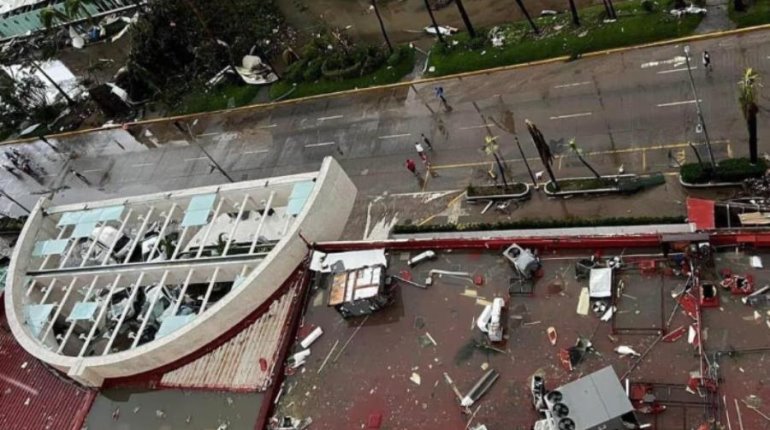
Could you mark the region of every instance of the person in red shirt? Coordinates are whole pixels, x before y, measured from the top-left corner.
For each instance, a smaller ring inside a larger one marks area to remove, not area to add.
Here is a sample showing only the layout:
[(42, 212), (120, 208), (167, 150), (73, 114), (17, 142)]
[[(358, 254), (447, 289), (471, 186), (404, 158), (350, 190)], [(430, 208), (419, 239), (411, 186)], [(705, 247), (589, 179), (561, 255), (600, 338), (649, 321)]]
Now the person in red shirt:
[(411, 159), (407, 159), (405, 164), (407, 169), (411, 172), (417, 177), (419, 177), (419, 173), (417, 171), (415, 162)]

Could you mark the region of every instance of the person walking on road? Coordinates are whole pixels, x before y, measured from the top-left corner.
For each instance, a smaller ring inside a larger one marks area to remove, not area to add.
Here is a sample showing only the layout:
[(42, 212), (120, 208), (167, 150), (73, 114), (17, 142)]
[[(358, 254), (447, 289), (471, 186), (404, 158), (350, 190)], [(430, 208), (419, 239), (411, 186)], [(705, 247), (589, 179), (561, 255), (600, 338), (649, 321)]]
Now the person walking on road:
[(422, 136), (423, 141), (427, 147), (428, 147), (431, 152), (433, 151), (433, 147), (431, 141), (423, 134), (425, 133), (421, 133), (421, 138)]
[(451, 110), (450, 106), (449, 106), (444, 94), (444, 90), (442, 86), (437, 86), (439, 87), (434, 87), (435, 94), (436, 96), (441, 102), (445, 110), (447, 111)]
[(702, 60), (704, 68), (707, 71), (711, 71), (712, 69), (710, 55), (705, 49), (702, 55)]
[(415, 142), (415, 148), (419, 156), (423, 162), (423, 163), (427, 164), (428, 160), (423, 147), (421, 143), (419, 142)]
[(420, 176), (416, 168), (416, 163), (411, 159), (407, 159), (405, 164), (407, 169), (418, 178), (420, 178)]

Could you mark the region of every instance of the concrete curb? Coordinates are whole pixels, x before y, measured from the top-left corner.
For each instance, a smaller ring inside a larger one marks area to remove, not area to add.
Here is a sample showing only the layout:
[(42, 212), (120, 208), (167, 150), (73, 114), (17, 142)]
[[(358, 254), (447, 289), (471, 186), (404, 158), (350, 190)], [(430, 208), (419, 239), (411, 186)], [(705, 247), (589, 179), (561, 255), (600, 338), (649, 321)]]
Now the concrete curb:
[[(622, 192), (619, 187), (593, 189), (570, 191), (548, 191), (548, 185), (552, 183), (552, 181), (548, 181), (543, 188), (544, 193), (550, 197), (562, 197), (580, 195), (601, 194), (618, 193)], [(639, 177), (635, 174), (625, 174), (621, 175), (603, 175), (601, 179), (613, 179)], [(562, 178), (561, 181), (591, 179), (595, 179), (595, 177), (570, 177), (566, 178)]]
[(701, 184), (684, 182), (680, 173), (678, 176), (678, 180), (681, 186), (687, 189), (707, 189), (718, 188), (735, 187), (739, 187), (744, 184), (741, 182), (712, 182)]
[(468, 196), (467, 191), (466, 194), (465, 200), (469, 202), (473, 202), (485, 200), (522, 200), (530, 197), (531, 189), (532, 189), (530, 185), (526, 183), (522, 183), (525, 187), (525, 191), (520, 193), (512, 194), (501, 194), (481, 196)]
[[(561, 56), (553, 58), (486, 69), (396, 83), (348, 90), (268, 103), (262, 103), (214, 111), (144, 120), (89, 129), (79, 130), (45, 136), (49, 138), (60, 139), (100, 131), (117, 129), (123, 127), (137, 126), (193, 119), (199, 119), (222, 114), (244, 112), (263, 109), (267, 110), (283, 106), (330, 98), (369, 92), (379, 91), (449, 80), (490, 74), (505, 71), (562, 62), (569, 60), (571, 56)], [(770, 30), (770, 23), (756, 26), (703, 34), (692, 35), (679, 38), (609, 49), (581, 54), (580, 58), (590, 58), (642, 49), (717, 38), (765, 30)], [(14, 144), (34, 142), (38, 137), (17, 139), (0, 142), (0, 146)]]

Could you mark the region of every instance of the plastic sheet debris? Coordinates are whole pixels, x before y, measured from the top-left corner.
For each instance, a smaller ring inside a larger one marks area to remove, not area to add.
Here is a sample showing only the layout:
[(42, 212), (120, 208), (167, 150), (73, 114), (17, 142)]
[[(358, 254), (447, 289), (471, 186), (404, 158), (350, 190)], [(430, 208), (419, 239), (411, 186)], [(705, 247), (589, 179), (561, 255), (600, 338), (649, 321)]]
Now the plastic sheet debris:
[(707, 9), (696, 6), (692, 4), (684, 9), (674, 9), (669, 12), (675, 17), (679, 17), (683, 15), (693, 14), (698, 15), (696, 14), (701, 14), (705, 15), (707, 13)]
[(762, 259), (758, 256), (751, 256), (750, 259), (750, 264), (752, 268), (756, 268), (760, 269), (764, 267), (763, 266)]
[(342, 263), (342, 270), (354, 270), (369, 266), (381, 265), (387, 268), (387, 259), (385, 255), (385, 249), (374, 249), (376, 250), (355, 251), (335, 253), (331, 253), (327, 254), (319, 251), (314, 251), (311, 259), (310, 270), (328, 273), (332, 271), (332, 267), (337, 263)]
[(590, 298), (588, 288), (583, 287), (581, 290), (578, 302), (577, 311), (576, 309), (577, 314), (587, 316), (589, 312), (590, 302)]
[(558, 338), (558, 336), (555, 328), (551, 326), (546, 329), (547, 336), (549, 341), (552, 346), (555, 346), (557, 342)]
[(409, 380), (418, 386), (421, 385), (421, 378), (419, 374), (414, 372), (413, 372), (410, 377)]

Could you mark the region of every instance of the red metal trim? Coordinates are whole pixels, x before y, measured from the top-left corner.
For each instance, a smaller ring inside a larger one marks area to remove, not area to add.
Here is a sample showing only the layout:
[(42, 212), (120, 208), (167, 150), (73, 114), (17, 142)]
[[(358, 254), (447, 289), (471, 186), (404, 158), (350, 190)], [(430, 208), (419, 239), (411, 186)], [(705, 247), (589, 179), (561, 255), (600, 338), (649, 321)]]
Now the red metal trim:
[(85, 428), (86, 420), (90, 412), (92, 406), (98, 394), (98, 390), (89, 390), (87, 395), (88, 397), (87, 401), (83, 403), (77, 413), (72, 426), (71, 430), (80, 430)]
[[(497, 237), (481, 238), (395, 239), (379, 241), (351, 241), (325, 242), (316, 244), (316, 249), (325, 252), (361, 250), (367, 249), (384, 248), (398, 251), (434, 248), (443, 249), (502, 249), (514, 242), (522, 246), (544, 249), (577, 249), (618, 248), (631, 247), (635, 248), (654, 247), (659, 246), (662, 242), (662, 234), (650, 234), (648, 235), (606, 236), (558, 237), (543, 237), (515, 238)], [(710, 232), (710, 242), (717, 246), (740, 245), (751, 245), (761, 247), (770, 247), (770, 232), (751, 232), (732, 231), (728, 232)]]
[(279, 348), (278, 358), (273, 368), (272, 383), (266, 391), (255, 426), (255, 430), (261, 430), (267, 428), (268, 421), (274, 409), (276, 398), (282, 387), (283, 382), (285, 378), (285, 364), (292, 346), (295, 340), (307, 301), (310, 282), (310, 269), (309, 271), (310, 258), (307, 258), (302, 267), (302, 276), (299, 281), (299, 290), (291, 306), (289, 313), (288, 322), (281, 336), (281, 344)]

